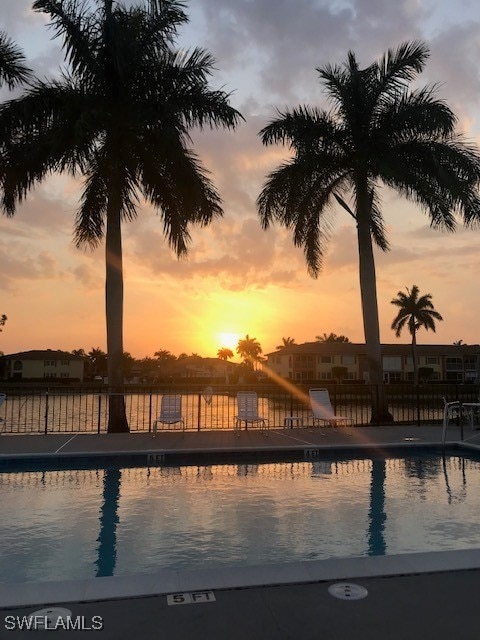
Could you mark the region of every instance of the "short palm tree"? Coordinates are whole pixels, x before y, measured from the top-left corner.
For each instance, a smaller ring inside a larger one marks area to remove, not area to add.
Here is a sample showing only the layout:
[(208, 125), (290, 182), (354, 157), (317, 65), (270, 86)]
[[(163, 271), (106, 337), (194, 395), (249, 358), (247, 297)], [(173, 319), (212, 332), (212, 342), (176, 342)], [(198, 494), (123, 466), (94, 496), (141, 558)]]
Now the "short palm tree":
[(228, 348), (224, 347), (221, 347), (217, 352), (217, 357), (222, 360), (226, 361), (229, 359), (233, 358), (234, 354), (232, 350)]
[(239, 340), (236, 349), (237, 353), (242, 357), (244, 364), (253, 369), (254, 367), (254, 363), (258, 361), (259, 357), (262, 352), (261, 344), (254, 338), (250, 338), (248, 334), (244, 338)]
[(315, 337), (317, 342), (333, 342), (350, 343), (350, 342), (349, 338), (343, 335), (338, 335), (332, 332), (328, 333), (330, 334), (323, 333), (323, 335), (319, 335)]
[(390, 327), (395, 331), (395, 336), (400, 337), (403, 328), (407, 326), (412, 338), (412, 353), (414, 373), (414, 384), (418, 384), (418, 368), (416, 343), (416, 332), (422, 327), (428, 330), (436, 331), (435, 320), (442, 321), (442, 316), (435, 310), (431, 300), (431, 294), (425, 294), (419, 297), (419, 289), (417, 285), (413, 285), (411, 289), (406, 288), (407, 294), (401, 291), (397, 292), (397, 298), (393, 299), (390, 303), (400, 308)]
[(87, 356), (91, 373), (93, 375), (104, 375), (107, 371), (107, 354), (99, 347), (93, 348), (88, 352)]
[[(275, 220), (293, 231), (294, 245), (303, 246), (310, 275), (317, 277), (331, 229), (331, 204), (339, 204), (355, 221), (357, 232), (361, 297), (366, 347), (371, 382), (382, 383), (382, 366), (373, 244), (385, 251), (389, 249), (380, 204), (379, 186), (383, 183), (421, 206), (430, 215), (432, 227), (455, 230), (455, 213), (460, 213), (467, 224), (480, 219), (480, 201), (477, 189), (480, 178), (480, 157), (474, 147), (467, 144), (455, 133), (456, 118), (448, 106), (435, 96), (434, 88), (409, 89), (408, 85), (424, 67), (429, 51), (424, 43), (412, 42), (403, 44), (366, 68), (360, 69), (354, 53), (350, 52), (344, 66), (328, 65), (317, 69), (332, 104), (330, 111), (304, 106), (282, 113), (259, 133), (264, 144), (287, 143), (294, 156), (270, 174), (258, 199), (259, 216), (265, 229)], [(391, 419), (381, 393), (381, 400), (372, 407), (372, 423)]]
[(295, 339), (296, 338), (286, 337), (282, 337), (282, 343), (281, 345), (277, 345), (276, 349), (279, 350), (292, 346), (296, 344)]
[(31, 70), (25, 64), (25, 58), (22, 52), (4, 32), (0, 32), (0, 87), (6, 84), (10, 89), (14, 89), (18, 85), (28, 81), (31, 77)]
[[(75, 223), (75, 244), (97, 246), (105, 235), (106, 253), (106, 307), (108, 379), (113, 391), (123, 383), (123, 280), (121, 224), (136, 217), (140, 196), (157, 210), (161, 218), (165, 237), (178, 256), (186, 254), (190, 239), (189, 224), (206, 225), (223, 214), (219, 197), (190, 144), (189, 130), (193, 126), (234, 128), (242, 116), (229, 105), (227, 94), (207, 87), (214, 60), (200, 48), (188, 53), (174, 50), (173, 45), (178, 26), (187, 21), (183, 3), (176, 0), (143, 0), (141, 5), (126, 8), (113, 0), (96, 0), (97, 8), (82, 0), (35, 0), (33, 7), (50, 15), (56, 35), (62, 37), (69, 70), (55, 83), (36, 82), (25, 95), (4, 105), (0, 112), (0, 127), (8, 141), (8, 167), (3, 179), (3, 207), (6, 215), (13, 215), (17, 201), (21, 201), (32, 186), (52, 172), (65, 171), (84, 176), (83, 192)], [(109, 396), (109, 432), (128, 431), (124, 399), (121, 393)]]

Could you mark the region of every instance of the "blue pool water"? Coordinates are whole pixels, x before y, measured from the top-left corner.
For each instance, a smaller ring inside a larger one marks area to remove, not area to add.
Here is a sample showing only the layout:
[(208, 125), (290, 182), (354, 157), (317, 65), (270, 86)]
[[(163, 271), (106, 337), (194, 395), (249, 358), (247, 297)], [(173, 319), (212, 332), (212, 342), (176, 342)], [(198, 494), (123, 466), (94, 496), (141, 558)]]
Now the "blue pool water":
[(480, 547), (480, 461), (451, 454), (444, 461), (440, 456), (424, 454), (406, 458), (329, 460), (306, 462), (139, 468), (110, 468), (0, 473), (1, 502), (0, 507), (0, 582), (40, 581), (153, 572), (163, 568), (203, 568), (274, 563), (301, 560)]

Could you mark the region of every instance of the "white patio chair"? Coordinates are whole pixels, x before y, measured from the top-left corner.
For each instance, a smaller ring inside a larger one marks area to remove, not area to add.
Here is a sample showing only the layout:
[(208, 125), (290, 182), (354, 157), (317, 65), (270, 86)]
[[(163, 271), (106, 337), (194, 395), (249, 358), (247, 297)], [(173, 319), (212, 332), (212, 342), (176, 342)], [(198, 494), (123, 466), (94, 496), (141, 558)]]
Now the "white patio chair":
[(161, 402), (161, 407), (160, 414), (157, 419), (153, 423), (153, 436), (156, 437), (158, 424), (174, 425), (180, 423), (182, 424), (182, 431), (185, 432), (185, 422), (182, 416), (182, 397), (179, 395), (163, 395)]
[(313, 426), (316, 426), (316, 422), (322, 422), (335, 427), (339, 424), (343, 423), (345, 425), (353, 425), (353, 419), (348, 417), (335, 415), (331, 403), (328, 390), (325, 388), (315, 388), (309, 390), (310, 399), (313, 416)]
[(460, 418), (464, 416), (469, 418), (471, 428), (473, 429), (474, 425), (474, 421), (475, 411), (480, 409), (480, 402), (471, 402), (461, 403), (459, 400), (447, 402), (446, 398), (442, 397), (444, 404), (443, 420), (442, 441), (445, 442), (446, 431), (451, 419)]
[(258, 397), (256, 392), (237, 392), (237, 409), (238, 413), (235, 417), (234, 431), (237, 436), (239, 436), (242, 422), (245, 422), (245, 427), (247, 428), (248, 423), (260, 423), (260, 428), (261, 432), (268, 437), (269, 420), (263, 417), (258, 414)]

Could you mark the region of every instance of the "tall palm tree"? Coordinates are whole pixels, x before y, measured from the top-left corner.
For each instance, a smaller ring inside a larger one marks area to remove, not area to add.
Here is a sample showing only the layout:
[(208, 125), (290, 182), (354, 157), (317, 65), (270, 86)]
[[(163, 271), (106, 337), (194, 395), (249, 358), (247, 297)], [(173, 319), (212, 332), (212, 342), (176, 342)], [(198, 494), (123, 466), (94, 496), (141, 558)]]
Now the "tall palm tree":
[(226, 361), (229, 359), (233, 358), (234, 354), (232, 350), (228, 348), (224, 347), (221, 347), (217, 352), (217, 357), (222, 360)]
[(328, 333), (330, 334), (323, 333), (323, 335), (319, 335), (315, 337), (317, 342), (333, 342), (350, 343), (350, 342), (349, 338), (343, 335), (338, 335), (332, 332)]
[(277, 345), (276, 349), (279, 350), (292, 346), (296, 344), (295, 338), (287, 337), (282, 337), (282, 343), (281, 345)]
[[(409, 90), (408, 85), (424, 67), (429, 52), (425, 44), (411, 41), (389, 51), (378, 61), (361, 70), (352, 51), (343, 66), (329, 65), (317, 69), (332, 103), (331, 111), (304, 106), (282, 113), (259, 133), (264, 144), (287, 143), (294, 156), (270, 174), (258, 199), (259, 214), (264, 229), (276, 220), (293, 231), (294, 245), (303, 247), (309, 271), (314, 278), (318, 276), (331, 228), (331, 205), (339, 204), (355, 221), (357, 232), (361, 297), (366, 347), (371, 381), (380, 385), (383, 380), (373, 244), (385, 251), (389, 249), (380, 204), (379, 186), (383, 183), (418, 204), (429, 213), (433, 227), (455, 230), (455, 213), (461, 213), (466, 224), (480, 219), (480, 201), (477, 191), (480, 174), (480, 158), (474, 147), (466, 144), (455, 133), (455, 116), (446, 104), (436, 97), (432, 87)], [(381, 393), (381, 400), (372, 407), (372, 423), (391, 419)]]
[(419, 289), (417, 285), (413, 285), (411, 289), (406, 288), (407, 294), (401, 291), (397, 292), (397, 298), (392, 299), (390, 303), (400, 308), (390, 327), (395, 331), (396, 337), (400, 337), (402, 329), (407, 326), (412, 338), (412, 353), (414, 373), (414, 384), (418, 384), (418, 369), (416, 343), (416, 334), (418, 330), (423, 327), (427, 330), (436, 331), (435, 320), (442, 321), (442, 316), (435, 310), (431, 300), (431, 294), (425, 294), (419, 297)]
[[(0, 31), (0, 88), (5, 84), (12, 90), (18, 85), (31, 79), (31, 70), (24, 65), (25, 57), (21, 51), (5, 33)], [(0, 327), (5, 325), (7, 318), (6, 314), (2, 314), (0, 321)], [(3, 155), (3, 150), (0, 149), (1, 158)]]
[(18, 85), (28, 81), (31, 77), (31, 70), (24, 64), (25, 58), (22, 52), (5, 33), (0, 31), (0, 87), (7, 83), (8, 89), (13, 89)]
[[(212, 72), (213, 58), (206, 52), (198, 48), (189, 53), (174, 50), (174, 40), (179, 26), (187, 21), (183, 3), (176, 0), (143, 0), (141, 5), (126, 8), (112, 0), (96, 0), (97, 8), (82, 0), (35, 0), (33, 8), (48, 13), (57, 36), (61, 36), (69, 70), (55, 83), (36, 82), (23, 98), (6, 103), (0, 111), (0, 128), (8, 139), (8, 169), (3, 179), (3, 209), (8, 216), (14, 213), (16, 202), (23, 200), (29, 188), (52, 172), (67, 171), (84, 175), (83, 192), (75, 223), (75, 244), (96, 247), (105, 235), (106, 261), (106, 318), (109, 383), (113, 392), (123, 383), (123, 280), (121, 224), (136, 218), (140, 195), (158, 211), (162, 220), (164, 236), (178, 256), (186, 254), (190, 240), (189, 224), (206, 225), (223, 214), (220, 198), (190, 145), (189, 129), (193, 126), (234, 128), (242, 116), (229, 105), (227, 93), (208, 88), (208, 79)], [(124, 397), (117, 393), (109, 396), (109, 432), (128, 431)]]
[(259, 360), (259, 357), (262, 352), (261, 344), (254, 338), (250, 338), (248, 334), (243, 339), (239, 339), (236, 349), (236, 351), (242, 358), (245, 365), (252, 369), (254, 368), (254, 363)]

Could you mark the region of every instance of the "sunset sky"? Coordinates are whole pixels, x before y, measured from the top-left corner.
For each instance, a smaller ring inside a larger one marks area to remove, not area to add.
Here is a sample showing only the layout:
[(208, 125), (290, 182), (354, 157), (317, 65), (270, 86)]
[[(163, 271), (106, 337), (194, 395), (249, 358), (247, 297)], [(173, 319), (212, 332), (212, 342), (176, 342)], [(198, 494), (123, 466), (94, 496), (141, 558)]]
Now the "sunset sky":
[[(231, 92), (231, 102), (247, 120), (234, 132), (219, 131), (194, 133), (195, 147), (224, 201), (224, 218), (206, 229), (193, 229), (189, 257), (179, 262), (164, 240), (160, 218), (148, 207), (141, 208), (138, 219), (124, 225), (125, 312), (124, 348), (136, 357), (152, 356), (159, 349), (213, 356), (222, 345), (232, 347), (245, 333), (257, 338), (266, 353), (273, 350), (285, 335), (304, 343), (331, 331), (349, 336), (352, 342), (363, 342), (355, 228), (350, 216), (338, 207), (325, 266), (317, 281), (308, 276), (302, 251), (294, 248), (290, 235), (278, 226), (262, 231), (254, 205), (266, 175), (289, 153), (281, 147), (263, 148), (257, 134), (275, 115), (275, 110), (306, 104), (327, 107), (314, 67), (343, 62), (349, 49), (354, 49), (362, 67), (405, 40), (423, 39), (432, 51), (418, 84), (438, 83), (438, 95), (446, 100), (458, 116), (460, 129), (468, 140), (480, 142), (480, 15), (476, 0), (280, 0), (197, 0), (186, 5), (191, 21), (180, 33), (180, 47), (203, 46), (215, 56), (217, 70), (211, 84)], [(7, 353), (32, 349), (106, 348), (104, 310), (104, 245), (92, 252), (75, 249), (72, 239), (73, 222), (82, 182), (65, 175), (52, 177), (32, 193), (13, 219), (0, 218), (1, 313), (9, 317), (0, 339), (0, 350)], [(460, 222), (455, 235), (430, 230), (428, 216), (390, 191), (382, 190), (382, 204), (391, 246), (389, 254), (375, 254), (382, 342), (397, 342), (390, 325), (397, 310), (389, 303), (399, 290), (416, 283), (422, 293), (431, 293), (436, 308), (444, 317), (435, 334), (420, 332), (418, 342), (447, 344), (459, 339), (467, 343), (480, 343), (479, 318), (480, 230), (465, 230)], [(30, 12), (31, 0), (1, 0), (0, 27), (25, 50), (29, 64), (40, 77), (54, 78), (63, 60), (59, 43), (45, 27), (46, 17)], [(1, 89), (2, 99), (19, 95)], [(399, 341), (409, 342), (406, 332)]]

